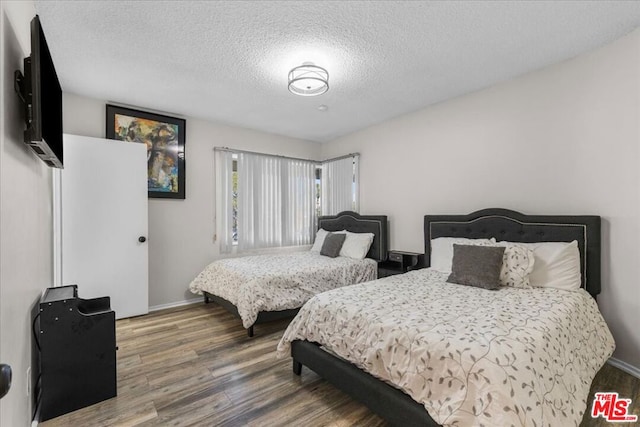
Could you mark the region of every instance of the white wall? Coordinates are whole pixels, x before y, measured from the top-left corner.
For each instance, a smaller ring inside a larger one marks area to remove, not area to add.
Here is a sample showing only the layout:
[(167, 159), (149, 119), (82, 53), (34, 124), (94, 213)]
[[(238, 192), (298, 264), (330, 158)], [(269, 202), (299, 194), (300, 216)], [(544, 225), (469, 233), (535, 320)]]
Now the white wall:
[(640, 29), (608, 46), (565, 62), (477, 92), (372, 127), (323, 145), (322, 156), (329, 157), (357, 151), (361, 153), (361, 212), (390, 215), (390, 248), (423, 252), (422, 219), (426, 213), (466, 213), (488, 207), (503, 207), (531, 214), (594, 214), (603, 216), (603, 291), (597, 301), (616, 339), (615, 357), (640, 368), (640, 221)]
[[(219, 244), (213, 241), (214, 229), (214, 162), (213, 147), (220, 146), (319, 160), (321, 146), (316, 143), (219, 124), (187, 117), (185, 150), (186, 154), (186, 200), (149, 199), (149, 303), (151, 307), (162, 306), (198, 297), (188, 291), (189, 282), (209, 263), (219, 256)], [(66, 133), (105, 138), (105, 102), (66, 93), (64, 97), (64, 129)]]
[(17, 69), (22, 70), (23, 58), (30, 53), (30, 21), (35, 15), (35, 9), (32, 1), (14, 2), (0, 1), (1, 71), (0, 159), (0, 362), (10, 364), (13, 369), (13, 383), (9, 394), (0, 401), (0, 426), (28, 426), (31, 420), (26, 373), (31, 361), (31, 332), (30, 309), (44, 288), (52, 286), (52, 192), (51, 171), (23, 142), (24, 118), (21, 106), (13, 88), (13, 72)]

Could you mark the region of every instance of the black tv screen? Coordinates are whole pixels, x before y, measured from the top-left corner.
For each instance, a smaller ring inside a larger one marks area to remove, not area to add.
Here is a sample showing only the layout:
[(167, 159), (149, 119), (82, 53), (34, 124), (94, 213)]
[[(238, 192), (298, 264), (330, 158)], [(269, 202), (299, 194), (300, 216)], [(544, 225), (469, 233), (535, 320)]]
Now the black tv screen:
[(25, 132), (25, 141), (45, 163), (52, 167), (63, 168), (63, 118), (62, 91), (45, 36), (38, 15), (31, 21), (31, 56), (25, 59), (24, 63), (25, 75), (25, 95), (27, 128)]

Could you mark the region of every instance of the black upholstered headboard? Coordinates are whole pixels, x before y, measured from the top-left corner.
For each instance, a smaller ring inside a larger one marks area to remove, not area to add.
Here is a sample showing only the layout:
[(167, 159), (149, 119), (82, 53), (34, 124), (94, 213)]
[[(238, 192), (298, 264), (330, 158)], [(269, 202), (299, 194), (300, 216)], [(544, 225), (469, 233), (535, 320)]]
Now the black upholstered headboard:
[(357, 233), (374, 233), (374, 240), (366, 257), (379, 261), (383, 261), (387, 259), (388, 245), (388, 229), (387, 216), (381, 215), (361, 215), (357, 213), (349, 211), (345, 211), (333, 216), (321, 216), (318, 220), (318, 227), (330, 231), (338, 231), (345, 230)]
[(526, 243), (551, 241), (566, 242), (577, 240), (580, 253), (580, 257), (582, 277), (582, 286), (594, 297), (600, 293), (601, 285), (601, 218), (597, 216), (567, 216), (527, 215), (510, 210), (493, 208), (477, 211), (467, 215), (425, 215), (424, 220), (425, 254), (425, 263), (430, 266), (430, 240), (440, 237), (489, 238), (493, 237), (499, 241), (526, 242)]

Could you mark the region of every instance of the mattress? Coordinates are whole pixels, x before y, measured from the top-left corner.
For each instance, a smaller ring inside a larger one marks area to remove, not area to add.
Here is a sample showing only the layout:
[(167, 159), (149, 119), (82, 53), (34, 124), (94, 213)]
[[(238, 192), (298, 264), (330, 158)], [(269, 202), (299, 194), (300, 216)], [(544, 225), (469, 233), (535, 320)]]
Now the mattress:
[(494, 291), (448, 283), (446, 274), (428, 268), (375, 281), (364, 286), (358, 285), (319, 294), (305, 304), (286, 330), (277, 350), (278, 357), (289, 357), (291, 341), (306, 340), (315, 342), (374, 376), (400, 389), (422, 404), (436, 422), (443, 425), (579, 425), (594, 376), (614, 350), (614, 341), (594, 299), (584, 290), (569, 291), (549, 288), (520, 289), (505, 287)]
[(373, 280), (377, 277), (377, 262), (367, 258), (360, 260), (344, 257), (330, 258), (311, 251), (280, 254), (274, 254), (217, 260), (206, 267), (188, 286), (193, 293), (200, 294), (204, 291), (223, 298), (236, 306), (245, 328), (249, 328), (255, 321), (260, 311), (276, 311), (299, 308), (309, 299), (319, 293), (341, 287)]

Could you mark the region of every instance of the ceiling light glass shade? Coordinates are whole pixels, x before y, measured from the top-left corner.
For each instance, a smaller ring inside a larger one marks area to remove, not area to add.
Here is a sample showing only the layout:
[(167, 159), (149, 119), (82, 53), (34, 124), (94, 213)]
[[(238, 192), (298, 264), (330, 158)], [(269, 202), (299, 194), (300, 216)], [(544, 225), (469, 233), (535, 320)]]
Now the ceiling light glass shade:
[(315, 96), (320, 95), (328, 91), (329, 87), (328, 81), (329, 75), (327, 71), (323, 68), (310, 63), (303, 63), (302, 65), (294, 68), (289, 72), (288, 81), (288, 87), (289, 91), (297, 95), (306, 96)]

